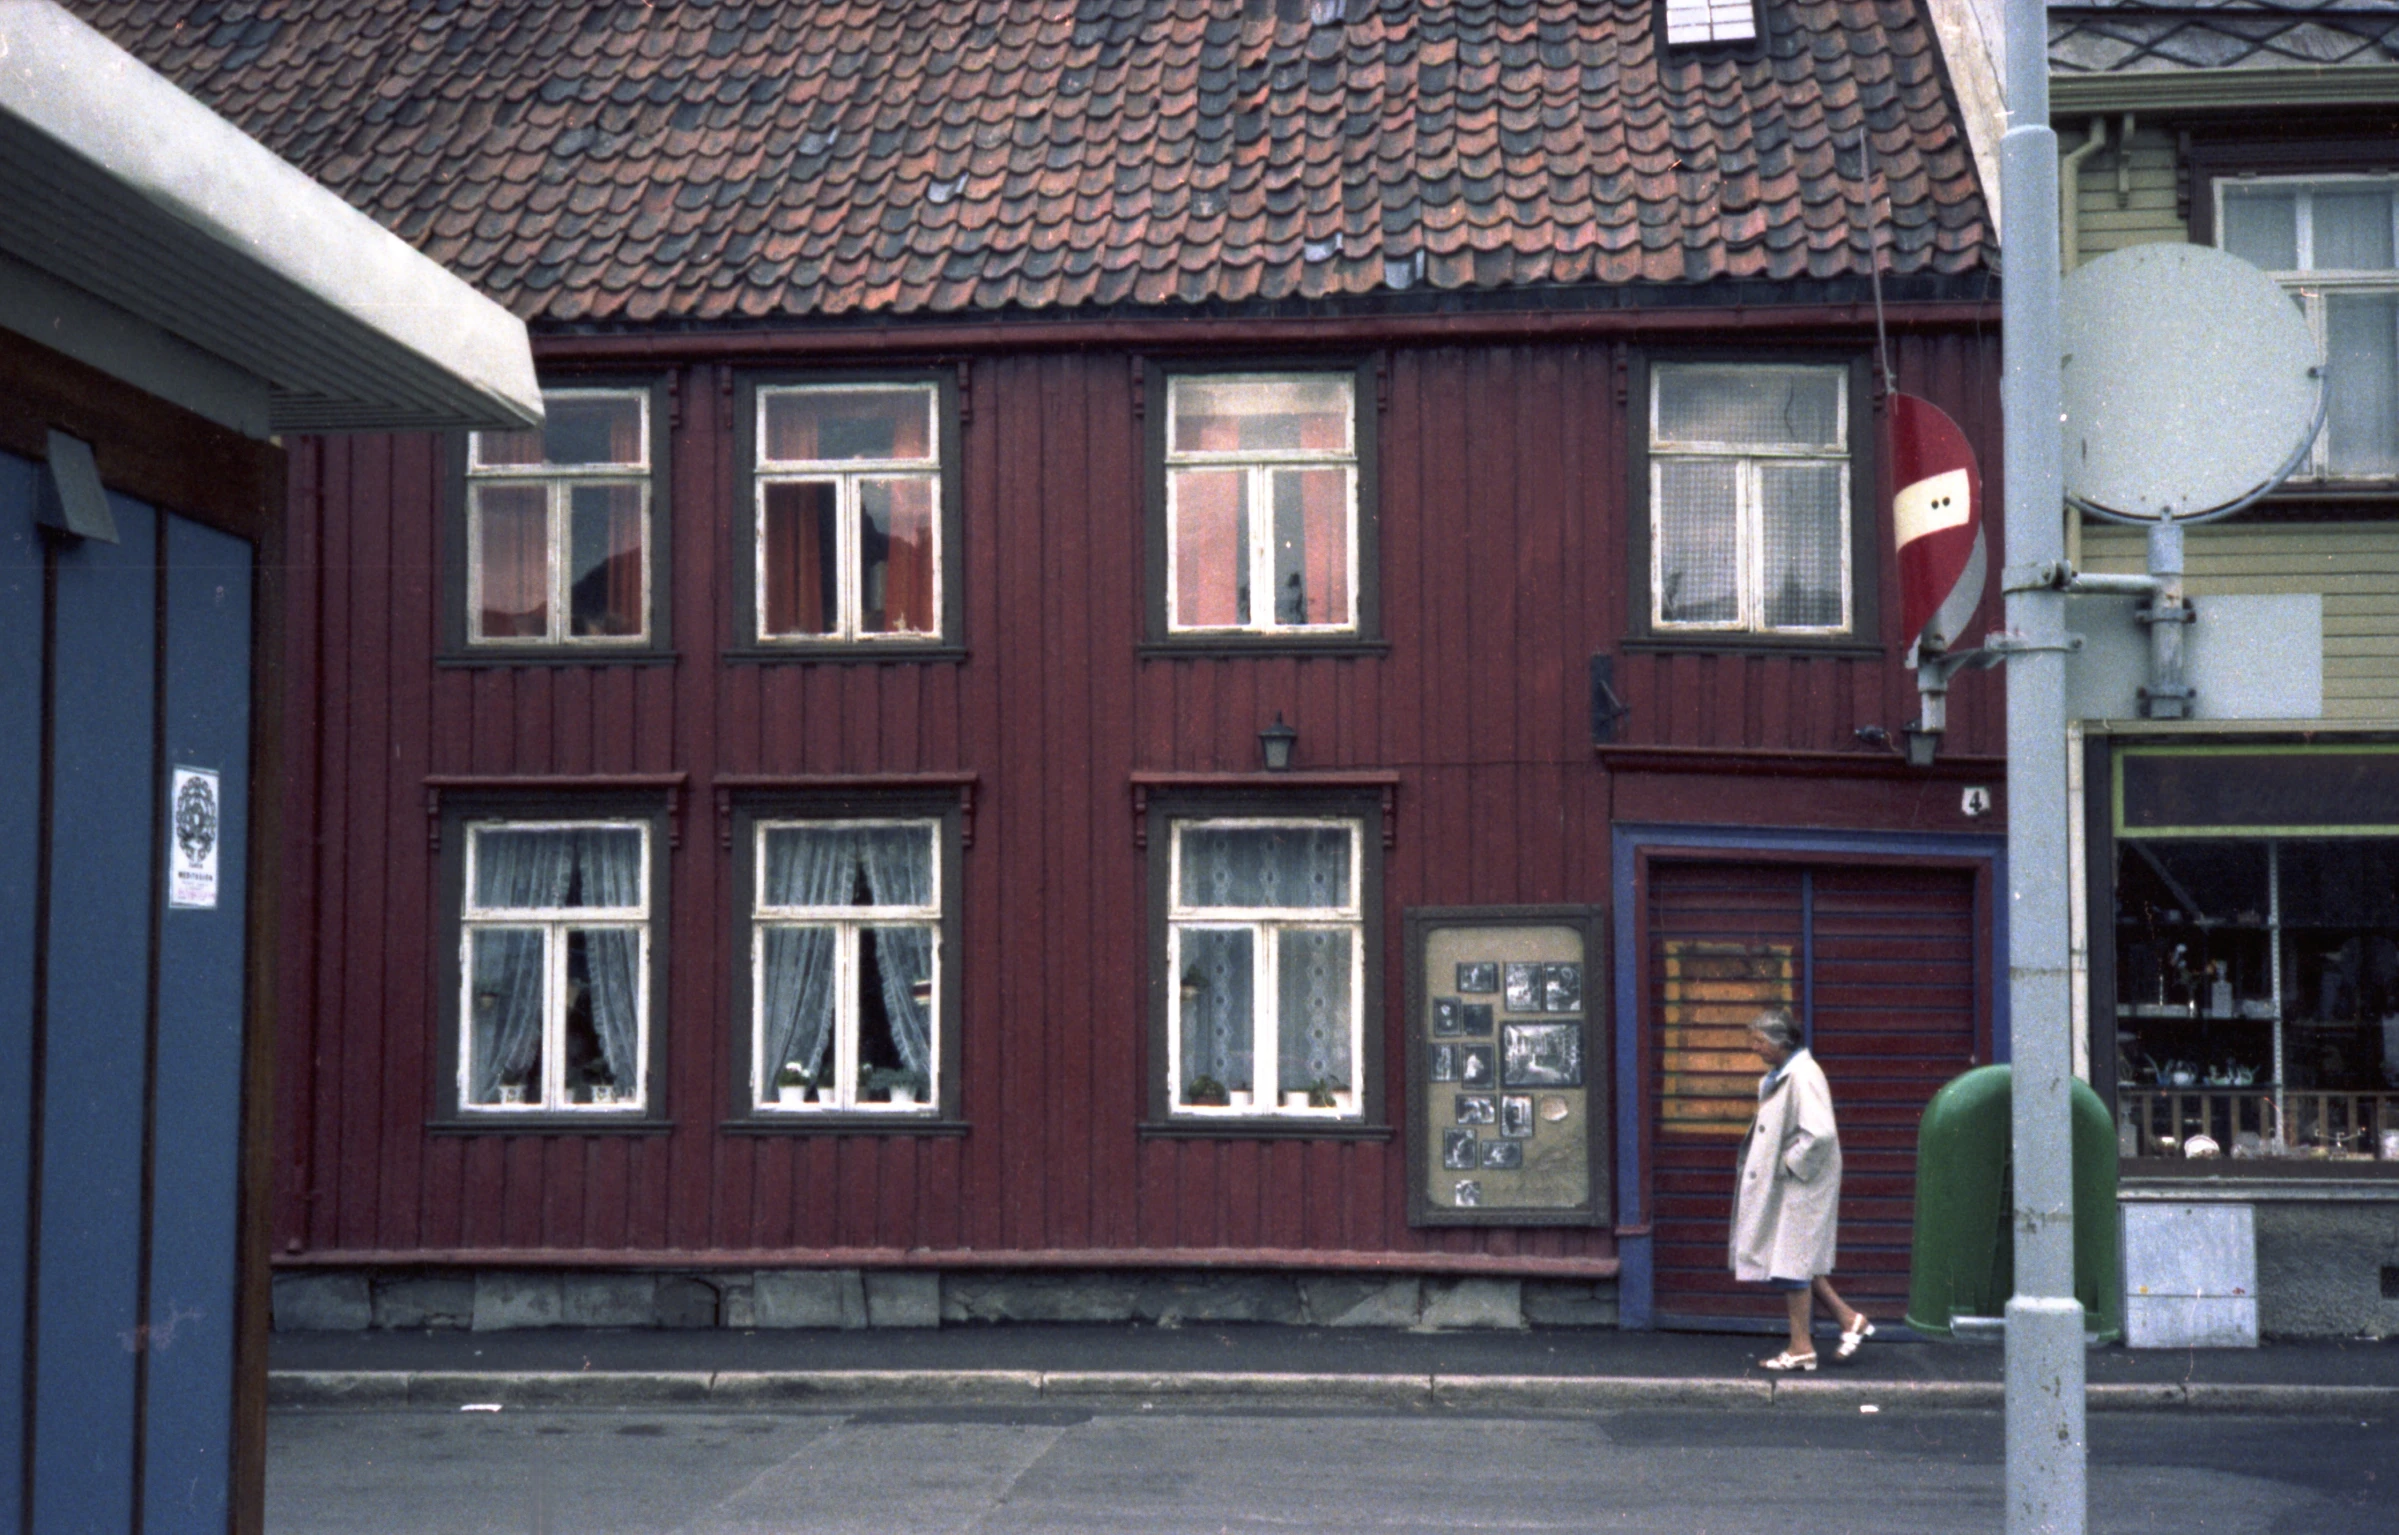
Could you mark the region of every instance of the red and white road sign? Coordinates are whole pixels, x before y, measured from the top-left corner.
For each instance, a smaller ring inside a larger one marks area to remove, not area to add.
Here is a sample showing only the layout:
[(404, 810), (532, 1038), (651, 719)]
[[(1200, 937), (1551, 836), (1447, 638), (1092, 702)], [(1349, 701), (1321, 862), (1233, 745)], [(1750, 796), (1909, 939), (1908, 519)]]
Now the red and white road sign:
[(1942, 410), (1921, 398), (1895, 393), (1889, 397), (1886, 418), (1890, 434), (1894, 489), (1892, 509), (1902, 600), (1903, 632), (1916, 655), (1928, 656), (1955, 647), (1980, 603), (1987, 577), (1981, 478), (1976, 458), (1961, 429)]

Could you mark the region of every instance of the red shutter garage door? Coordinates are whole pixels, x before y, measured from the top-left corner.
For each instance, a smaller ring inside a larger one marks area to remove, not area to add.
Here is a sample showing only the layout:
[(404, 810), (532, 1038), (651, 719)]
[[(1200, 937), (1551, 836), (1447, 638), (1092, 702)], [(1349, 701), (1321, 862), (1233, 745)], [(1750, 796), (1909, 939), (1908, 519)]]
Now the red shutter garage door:
[(1645, 1021), (1651, 1036), (1653, 1303), (1658, 1326), (1746, 1328), (1780, 1319), (1779, 1296), (1732, 1282), (1725, 1256), (1737, 1153), (1751, 1117), (1761, 1065), (1744, 1044), (1745, 1024), (1761, 1006), (1786, 1005), (1811, 1025), (1811, 1045), (1832, 1086), (1845, 1164), (1835, 1285), (1871, 1316), (1896, 1319), (1905, 1306), (1911, 1232), (1915, 1139), (1922, 1110), (1938, 1087), (1974, 1064), (1986, 989), (1974, 870), (1947, 868), (1660, 861), (1649, 868)]

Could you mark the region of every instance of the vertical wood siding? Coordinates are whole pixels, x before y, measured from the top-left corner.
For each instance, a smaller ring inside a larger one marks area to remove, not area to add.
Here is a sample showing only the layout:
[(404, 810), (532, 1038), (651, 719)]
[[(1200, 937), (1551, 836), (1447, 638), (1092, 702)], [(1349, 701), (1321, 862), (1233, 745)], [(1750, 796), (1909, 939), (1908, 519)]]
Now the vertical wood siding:
[[(1616, 653), (1628, 742), (1844, 752), (1861, 724), (1898, 728), (1916, 709), (1894, 635), (1881, 659), (1618, 653), (1642, 581), (1626, 572), (1623, 354), (1604, 344), (1393, 352), (1383, 379), (1380, 578), (1387, 656), (1142, 658), (1142, 461), (1132, 359), (1122, 353), (1013, 355), (974, 362), (962, 456), (965, 662), (727, 663), (718, 653), (732, 632), (730, 374), (715, 365), (682, 370), (672, 498), (673, 665), (436, 667), (443, 446), (430, 436), (309, 441), (293, 455), (293, 614), (284, 666), (292, 729), (277, 1237), (282, 1252), (497, 1248), (768, 1251), (841, 1247), (1031, 1249), (1253, 1247), (1578, 1256), (1613, 1251), (1605, 1231), (1410, 1230), (1402, 1146), (1375, 1142), (1143, 1139), (1147, 943), (1128, 777), (1138, 770), (1252, 771), (1258, 729), (1279, 711), (1299, 729), (1298, 766), (1393, 769), (1402, 776), (1382, 927), (1387, 1030), (1399, 1006), (1404, 906), (1605, 900), (1610, 783), (1590, 751), (1586, 661)], [(946, 771), (980, 778), (963, 894), (962, 1138), (726, 1134), (734, 915), (710, 788), (715, 775)], [(666, 1096), (674, 1128), (664, 1135), (432, 1134), (438, 889), (422, 790), (426, 775), (638, 773), (687, 773), (681, 844), (671, 857)], [(1900, 338), (1900, 384), (1950, 409), (1981, 447), (1994, 506), (1999, 494), (1995, 324), (1991, 333)], [(1971, 673), (1953, 694), (1951, 751), (1998, 751), (2000, 683)], [(1390, 1051), (1386, 1100), (1404, 1102), (1400, 1053)], [(1880, 611), (1900, 608), (1886, 560)]]

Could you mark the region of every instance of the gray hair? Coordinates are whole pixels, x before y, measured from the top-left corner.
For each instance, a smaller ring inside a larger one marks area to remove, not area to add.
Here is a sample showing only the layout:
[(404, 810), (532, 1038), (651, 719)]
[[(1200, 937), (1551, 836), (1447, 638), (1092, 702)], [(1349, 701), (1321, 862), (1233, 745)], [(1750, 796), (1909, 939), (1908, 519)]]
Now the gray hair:
[(1760, 1011), (1749, 1026), (1753, 1031), (1767, 1038), (1786, 1051), (1795, 1051), (1802, 1047), (1803, 1032), (1790, 1011), (1786, 1008), (1776, 1007)]

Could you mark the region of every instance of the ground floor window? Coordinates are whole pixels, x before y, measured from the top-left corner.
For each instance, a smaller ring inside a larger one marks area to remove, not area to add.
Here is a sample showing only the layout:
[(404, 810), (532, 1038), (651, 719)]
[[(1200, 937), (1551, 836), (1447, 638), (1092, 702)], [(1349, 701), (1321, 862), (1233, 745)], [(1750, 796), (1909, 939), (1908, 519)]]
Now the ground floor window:
[(859, 1111), (930, 1114), (935, 1111), (942, 1031), (937, 1025), (943, 955), (939, 823), (934, 820), (759, 820), (752, 822), (751, 855), (749, 1100), (756, 1113), (801, 1115)]
[(2139, 1157), (2270, 1157), (2399, 1162), (2399, 824), (2382, 824), (2385, 801), (2399, 806), (2399, 750), (2309, 752), (2293, 747), (2122, 749), (2113, 761), (2113, 911), (2109, 1002), (2122, 1154)]
[(460, 926), (460, 999), (456, 1083), (461, 1112), (639, 1113), (646, 1107), (650, 1020), (650, 825), (640, 821), (538, 822), (481, 821), (467, 824)]
[(1168, 1013), (1167, 1097), (1175, 1116), (1272, 1116), (1356, 1118), (1360, 1111), (1365, 945), (1361, 879), (1363, 823), (1353, 819), (1226, 818), (1173, 820), (1164, 967), (1174, 986)]

